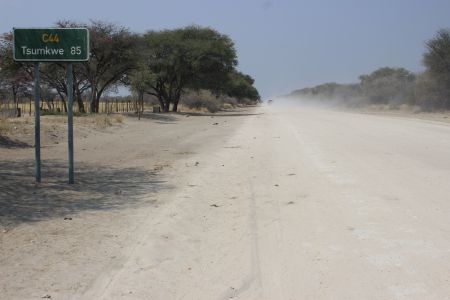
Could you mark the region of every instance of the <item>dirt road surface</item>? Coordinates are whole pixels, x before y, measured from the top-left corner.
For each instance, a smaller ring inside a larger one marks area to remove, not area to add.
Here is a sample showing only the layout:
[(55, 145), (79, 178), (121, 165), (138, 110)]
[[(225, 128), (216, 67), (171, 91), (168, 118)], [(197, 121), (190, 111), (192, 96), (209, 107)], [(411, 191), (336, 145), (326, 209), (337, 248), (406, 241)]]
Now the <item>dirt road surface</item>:
[[(31, 149), (1, 150), (1, 193), (2, 211), (0, 299), (37, 299), (48, 296), (56, 299), (450, 299), (450, 125), (432, 121), (291, 107), (265, 106), (216, 116), (172, 116), (162, 119), (127, 120), (124, 126), (112, 132), (91, 134), (77, 143), (78, 157), (83, 163), (78, 170), (78, 184), (69, 190), (63, 182), (65, 149), (62, 144), (51, 148), (57, 160), (52, 163), (47, 153), (47, 182), (38, 188), (19, 182), (20, 191), (9, 187), (17, 180), (32, 181), (24, 170), (32, 171)], [(22, 158), (13, 162), (13, 154)]]

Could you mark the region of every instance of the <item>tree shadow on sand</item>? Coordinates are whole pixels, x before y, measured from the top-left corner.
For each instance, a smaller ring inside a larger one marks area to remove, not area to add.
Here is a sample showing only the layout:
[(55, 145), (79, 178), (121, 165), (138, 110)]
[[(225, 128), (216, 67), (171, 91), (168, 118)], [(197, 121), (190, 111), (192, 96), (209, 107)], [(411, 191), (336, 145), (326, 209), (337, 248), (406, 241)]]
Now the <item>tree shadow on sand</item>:
[(27, 160), (25, 161), (0, 161), (0, 226), (14, 226), (19, 224), (63, 217), (83, 211), (94, 210), (109, 210), (120, 209), (142, 205), (151, 201), (148, 196), (162, 190), (171, 188), (165, 181), (161, 180), (155, 172), (136, 168), (125, 168), (117, 169), (77, 162), (75, 178), (76, 183), (72, 185), (67, 184), (67, 166), (65, 162), (43, 161), (42, 178), (43, 183), (36, 185), (34, 181), (34, 161)]
[(14, 140), (4, 136), (0, 136), (0, 148), (25, 148), (32, 147), (28, 144), (20, 141)]
[[(159, 113), (145, 112), (141, 115), (141, 119), (153, 120), (155, 123), (164, 124), (175, 124), (178, 120), (175, 116), (170, 113)], [(136, 114), (128, 114), (128, 116), (138, 119)]]
[(236, 109), (232, 109), (222, 110), (214, 113), (204, 112), (178, 112), (177, 114), (181, 115), (190, 116), (195, 116), (214, 117), (238, 117), (253, 116), (262, 115), (265, 113), (257, 113), (251, 112), (248, 108), (244, 109), (238, 108), (234, 108)]
[[(204, 112), (174, 112), (158, 113), (154, 113), (146, 111), (141, 115), (141, 119), (152, 120), (159, 124), (176, 124), (181, 116), (188, 117), (192, 116), (201, 117), (237, 117), (256, 116), (265, 114), (263, 113), (254, 113), (249, 110), (250, 106), (245, 108), (239, 108), (223, 110), (214, 113)], [(137, 115), (134, 113), (128, 113), (127, 116), (137, 118)]]

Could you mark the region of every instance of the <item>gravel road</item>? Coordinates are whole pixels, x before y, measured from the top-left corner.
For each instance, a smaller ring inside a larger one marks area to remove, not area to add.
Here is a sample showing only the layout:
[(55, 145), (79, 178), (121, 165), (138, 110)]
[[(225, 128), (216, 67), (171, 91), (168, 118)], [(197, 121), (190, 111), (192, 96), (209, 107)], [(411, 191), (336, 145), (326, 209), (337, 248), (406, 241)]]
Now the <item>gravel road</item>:
[[(67, 221), (49, 217), (35, 222), (20, 222), (2, 236), (1, 266), (12, 274), (0, 279), (4, 299), (40, 298), (48, 294), (54, 299), (376, 299), (450, 299), (450, 124), (406, 118), (273, 105), (254, 108), (221, 116), (177, 116), (170, 122), (132, 122), (118, 132), (123, 133), (119, 144), (112, 139), (113, 134), (88, 138), (79, 147), (90, 149), (99, 143), (110, 150), (102, 152), (104, 161), (119, 169), (129, 165), (155, 171), (158, 161), (164, 161), (156, 174), (164, 188), (145, 190), (145, 184), (156, 184), (150, 180), (137, 187), (142, 191), (135, 206), (118, 206), (114, 211), (90, 208), (72, 213), (74, 228), (80, 237), (65, 244), (71, 231), (51, 233), (55, 226), (69, 226)], [(34, 254), (17, 249), (27, 241), (18, 237), (32, 232), (54, 242), (46, 248), (50, 262), (46, 268), (38, 268), (40, 250)], [(86, 154), (85, 161), (102, 159), (100, 151), (92, 157)], [(157, 126), (166, 135), (149, 132)], [(129, 160), (117, 161), (127, 152)], [(83, 232), (92, 238), (82, 239)], [(130, 171), (128, 176), (139, 176)], [(152, 139), (143, 139), (149, 133)], [(16, 261), (25, 255), (21, 263)]]

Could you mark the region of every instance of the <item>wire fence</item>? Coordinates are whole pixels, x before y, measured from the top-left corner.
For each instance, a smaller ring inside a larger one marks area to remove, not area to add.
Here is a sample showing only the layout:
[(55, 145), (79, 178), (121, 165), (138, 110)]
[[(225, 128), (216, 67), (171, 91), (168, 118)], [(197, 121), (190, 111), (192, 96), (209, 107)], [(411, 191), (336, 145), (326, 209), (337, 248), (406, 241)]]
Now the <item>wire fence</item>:
[[(34, 114), (34, 101), (31, 99), (20, 99), (16, 104), (13, 100), (0, 100), (0, 117), (18, 117), (26, 115), (30, 116)], [(140, 106), (138, 100), (126, 99), (104, 99), (99, 102), (98, 113), (112, 114), (113, 113), (122, 113), (137, 112)], [(66, 114), (66, 102), (59, 99), (55, 99), (50, 101), (46, 100), (41, 100), (39, 104), (41, 114)], [(90, 112), (90, 102), (84, 99), (83, 104), (85, 112)], [(152, 103), (144, 102), (143, 110), (152, 110), (154, 106)], [(81, 113), (80, 105), (74, 101), (73, 110), (76, 113)]]

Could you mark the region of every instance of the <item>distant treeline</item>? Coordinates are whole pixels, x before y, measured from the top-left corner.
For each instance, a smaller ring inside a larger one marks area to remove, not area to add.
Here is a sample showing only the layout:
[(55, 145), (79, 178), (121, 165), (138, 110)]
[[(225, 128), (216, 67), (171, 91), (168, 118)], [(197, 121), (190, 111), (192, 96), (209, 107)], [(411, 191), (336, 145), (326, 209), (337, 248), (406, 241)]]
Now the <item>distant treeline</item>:
[[(218, 105), (225, 103), (223, 99), (233, 98), (228, 103), (245, 104), (260, 101), (260, 96), (254, 85), (253, 78), (236, 70), (238, 62), (233, 41), (227, 36), (207, 27), (193, 26), (170, 30), (150, 30), (143, 34), (136, 34), (126, 28), (113, 23), (92, 20), (89, 24), (76, 23), (68, 21), (58, 21), (56, 28), (85, 27), (89, 29), (90, 37), (90, 61), (74, 64), (73, 69), (74, 88), (73, 93), (75, 102), (80, 112), (99, 112), (101, 100), (105, 95), (121, 86), (129, 87), (137, 101), (143, 106), (145, 99), (151, 96), (165, 112), (170, 110), (177, 111), (179, 102), (185, 97), (188, 104), (193, 102), (192, 97), (199, 96), (201, 105), (216, 111)], [(5, 33), (0, 38), (0, 99), (10, 99), (18, 106), (22, 98), (32, 98), (32, 64), (14, 62), (12, 57), (13, 39), (12, 33)], [(40, 70), (42, 97), (50, 103), (56, 97), (65, 104), (61, 107), (66, 108), (67, 89), (66, 74), (66, 63), (43, 63)], [(86, 108), (86, 98), (89, 104)]]
[(435, 110), (450, 110), (450, 29), (441, 29), (433, 38), (426, 42), (426, 51), (423, 56), (423, 63), (426, 69), (423, 73), (415, 74), (403, 68), (393, 68), (387, 67), (381, 68), (367, 75), (361, 75), (358, 83), (347, 84), (327, 83), (310, 88), (306, 88), (294, 91), (287, 96), (291, 98), (300, 98), (307, 101), (318, 101), (324, 103), (330, 103), (348, 106), (362, 106), (371, 104), (384, 105), (395, 107), (402, 105), (416, 106), (426, 111)]

